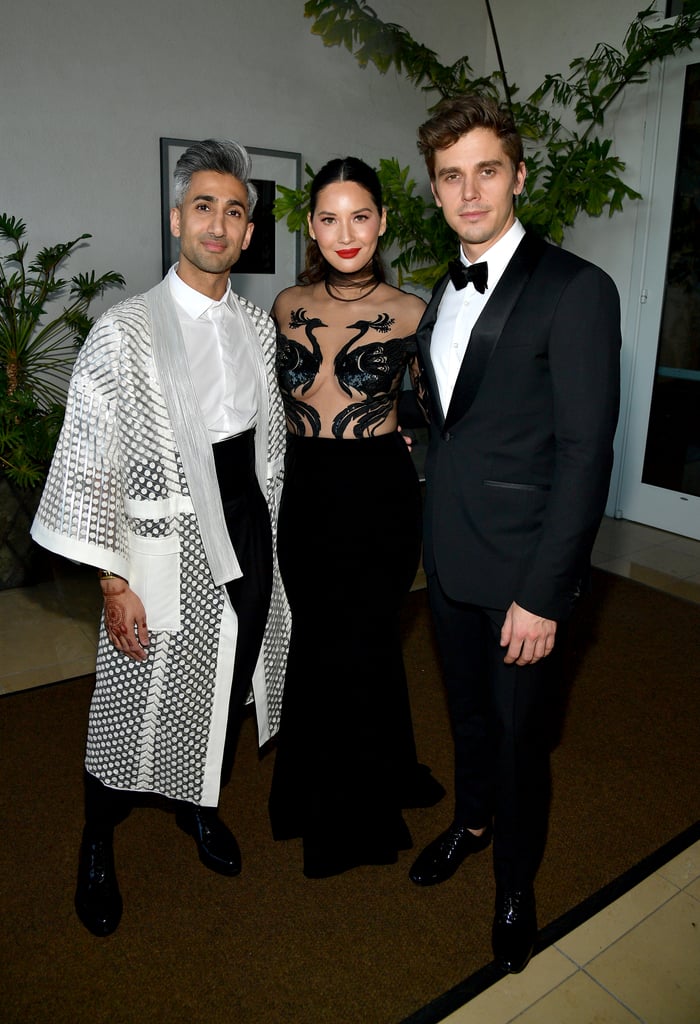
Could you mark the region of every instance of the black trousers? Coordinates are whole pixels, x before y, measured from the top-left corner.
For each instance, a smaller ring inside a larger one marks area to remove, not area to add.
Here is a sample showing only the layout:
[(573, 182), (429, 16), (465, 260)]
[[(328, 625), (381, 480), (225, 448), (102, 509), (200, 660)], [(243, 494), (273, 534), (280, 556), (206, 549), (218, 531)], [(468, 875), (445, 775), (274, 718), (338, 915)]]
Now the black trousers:
[(558, 629), (554, 652), (530, 666), (504, 665), (505, 650), (500, 647), (500, 633), (506, 612), (455, 602), (445, 595), (435, 575), (428, 578), (428, 592), (443, 669), (455, 749), (455, 822), (473, 829), (482, 828), (493, 820), (494, 833), (493, 852), (495, 880), (500, 887), (515, 889), (532, 884), (545, 846), (550, 797), (549, 759), (551, 739), (553, 685), (557, 685), (562, 637)]
[[(216, 469), (227, 528), (243, 573), (242, 577), (226, 584), (227, 591), (238, 620), (238, 634), (228, 715), (227, 733), (221, 774), (222, 786), (229, 782), (244, 707), (261, 647), (271, 597), (273, 560), (271, 527), (267, 505), (259, 486), (255, 472), (254, 430), (250, 430), (213, 446)], [(112, 790), (86, 771), (85, 776), (85, 818), (88, 825), (97, 828), (110, 828), (126, 818), (139, 794), (130, 791)]]

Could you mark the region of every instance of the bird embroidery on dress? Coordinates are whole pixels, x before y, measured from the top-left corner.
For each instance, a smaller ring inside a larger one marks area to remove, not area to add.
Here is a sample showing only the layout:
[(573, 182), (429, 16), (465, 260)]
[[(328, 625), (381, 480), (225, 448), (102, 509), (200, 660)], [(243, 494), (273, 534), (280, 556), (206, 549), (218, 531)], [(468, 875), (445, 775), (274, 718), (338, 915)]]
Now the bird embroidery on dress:
[[(388, 313), (380, 313), (373, 321), (359, 320), (347, 326), (348, 331), (356, 331), (334, 358), (334, 374), (342, 391), (351, 398), (359, 393), (362, 398), (353, 402), (335, 416), (331, 429), (334, 437), (343, 438), (349, 430), (355, 438), (372, 436), (392, 411), (400, 385), (408, 353), (407, 338), (395, 338), (363, 345), (358, 344), (371, 330), (383, 334), (388, 333), (395, 321)], [(319, 318), (309, 318), (304, 309), (291, 312), (289, 327), (294, 330), (303, 326), (310, 348), (280, 333), (278, 356), (280, 382), (291, 429), (299, 434), (319, 435), (321, 424), (316, 410), (295, 396), (306, 394), (321, 369), (323, 355), (314, 333), (317, 327), (327, 327)]]
[(320, 369), (323, 359), (321, 350), (313, 332), (315, 327), (326, 326), (319, 318), (308, 318), (304, 309), (291, 312), (289, 327), (293, 329), (304, 327), (306, 336), (311, 346), (311, 350), (297, 341), (279, 333), (276, 363), (285, 410), (290, 429), (298, 435), (304, 435), (308, 432), (313, 436), (319, 436), (321, 427), (320, 417), (316, 409), (294, 396), (298, 389), (303, 396), (312, 385)]

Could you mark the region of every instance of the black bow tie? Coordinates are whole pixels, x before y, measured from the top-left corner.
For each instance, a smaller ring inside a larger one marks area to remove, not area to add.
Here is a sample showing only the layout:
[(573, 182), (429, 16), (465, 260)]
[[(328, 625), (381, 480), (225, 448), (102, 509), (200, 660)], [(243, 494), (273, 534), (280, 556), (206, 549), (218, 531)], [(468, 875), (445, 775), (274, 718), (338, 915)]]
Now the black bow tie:
[(475, 263), (467, 268), (459, 259), (451, 260), (448, 266), (449, 275), (456, 290), (461, 290), (471, 281), (478, 292), (483, 294), (486, 290), (488, 275), (488, 267), (486, 262)]

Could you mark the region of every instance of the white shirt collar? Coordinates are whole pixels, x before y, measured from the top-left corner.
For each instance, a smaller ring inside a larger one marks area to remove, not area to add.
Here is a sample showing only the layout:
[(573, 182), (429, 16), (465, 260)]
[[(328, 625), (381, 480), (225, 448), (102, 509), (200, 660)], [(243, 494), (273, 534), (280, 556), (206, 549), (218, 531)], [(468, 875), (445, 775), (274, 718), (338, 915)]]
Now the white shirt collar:
[(184, 282), (177, 273), (178, 264), (174, 264), (168, 271), (168, 281), (172, 296), (175, 300), (184, 310), (190, 318), (196, 319), (212, 308), (227, 304), (231, 288), (230, 279), (227, 283), (226, 291), (221, 300), (214, 300), (193, 288)]
[[(477, 259), (474, 263), (488, 262), (488, 290), (491, 291), (500, 278), (503, 272), (510, 261), (525, 234), (525, 230), (520, 221), (516, 219), (513, 224), (503, 236), (491, 246)], [(470, 264), (460, 244), (459, 249), (459, 257), (463, 264), (469, 268)]]

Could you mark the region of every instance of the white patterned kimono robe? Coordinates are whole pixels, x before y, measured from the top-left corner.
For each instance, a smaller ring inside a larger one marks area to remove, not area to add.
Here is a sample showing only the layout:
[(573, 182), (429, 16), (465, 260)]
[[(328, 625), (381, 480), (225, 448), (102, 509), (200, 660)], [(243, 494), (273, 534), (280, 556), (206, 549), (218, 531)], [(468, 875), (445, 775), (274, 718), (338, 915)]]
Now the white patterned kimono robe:
[[(38, 543), (72, 560), (112, 570), (125, 578), (145, 605), (150, 641), (146, 661), (135, 661), (113, 648), (101, 621), (96, 669), (96, 684), (89, 716), (86, 769), (111, 788), (153, 792), (203, 805), (217, 805), (238, 625), (224, 583), (242, 575), (225, 526), (211, 447), (190, 378), (182, 335), (167, 280), (149, 292), (118, 303), (99, 319), (77, 357), (70, 386), (64, 424), (31, 533)], [(256, 428), (256, 474), (268, 504), (275, 541), (286, 433), (283, 410), (274, 371), (274, 327), (266, 312), (232, 294), (228, 300), (254, 352), (258, 378), (258, 420)], [(263, 647), (252, 684), (261, 745), (278, 729), (291, 617), (274, 556), (273, 593)]]

